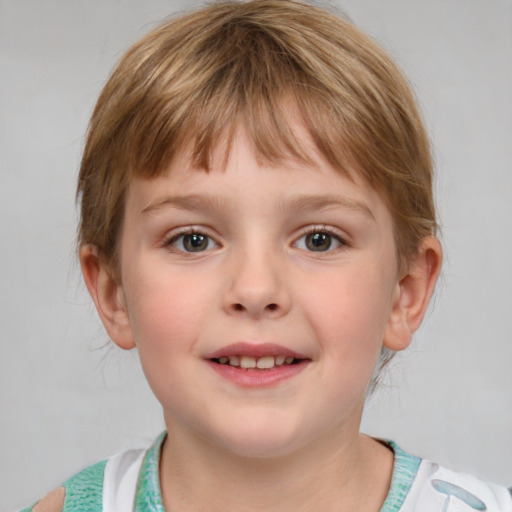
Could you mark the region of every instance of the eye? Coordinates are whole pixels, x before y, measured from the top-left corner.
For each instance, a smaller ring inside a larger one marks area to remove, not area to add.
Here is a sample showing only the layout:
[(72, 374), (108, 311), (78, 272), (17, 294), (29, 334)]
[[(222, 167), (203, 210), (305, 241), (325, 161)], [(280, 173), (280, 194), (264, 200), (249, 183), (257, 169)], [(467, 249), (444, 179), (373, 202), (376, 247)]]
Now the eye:
[(199, 232), (195, 232), (191, 233), (184, 233), (174, 236), (167, 244), (182, 252), (202, 252), (213, 248), (217, 246), (216, 242), (209, 236)]
[(295, 244), (296, 247), (303, 250), (318, 252), (325, 252), (334, 250), (346, 244), (339, 236), (324, 230), (318, 230), (306, 234), (299, 238)]

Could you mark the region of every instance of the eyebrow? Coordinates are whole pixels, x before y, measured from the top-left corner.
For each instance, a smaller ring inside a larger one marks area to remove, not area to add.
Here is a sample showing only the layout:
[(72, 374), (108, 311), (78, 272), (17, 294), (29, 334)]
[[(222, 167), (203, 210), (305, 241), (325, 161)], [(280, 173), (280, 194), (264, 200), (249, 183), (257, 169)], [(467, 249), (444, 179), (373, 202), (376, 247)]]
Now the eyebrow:
[(187, 210), (203, 209), (216, 210), (222, 210), (228, 207), (229, 202), (228, 198), (220, 196), (210, 195), (188, 194), (190, 195), (180, 195), (161, 197), (152, 202), (140, 212), (143, 214), (149, 214), (156, 213), (167, 208), (175, 208)]
[[(300, 210), (311, 211), (323, 209), (338, 208), (342, 208), (358, 212), (375, 221), (375, 217), (370, 207), (363, 202), (338, 195), (321, 195), (297, 194), (288, 199), (282, 201), (280, 207), (286, 211)], [(176, 208), (186, 210), (195, 210), (199, 209), (216, 210), (224, 210), (228, 208), (230, 203), (229, 198), (223, 196), (211, 195), (190, 194), (186, 195), (167, 196), (159, 198), (152, 202), (140, 212), (143, 214), (149, 214), (156, 213), (167, 208)]]
[(375, 220), (374, 214), (370, 207), (364, 202), (338, 195), (309, 195), (299, 194), (293, 196), (284, 203), (283, 207), (288, 210), (298, 209), (303, 210), (314, 210), (336, 208), (342, 208), (358, 212), (371, 219)]

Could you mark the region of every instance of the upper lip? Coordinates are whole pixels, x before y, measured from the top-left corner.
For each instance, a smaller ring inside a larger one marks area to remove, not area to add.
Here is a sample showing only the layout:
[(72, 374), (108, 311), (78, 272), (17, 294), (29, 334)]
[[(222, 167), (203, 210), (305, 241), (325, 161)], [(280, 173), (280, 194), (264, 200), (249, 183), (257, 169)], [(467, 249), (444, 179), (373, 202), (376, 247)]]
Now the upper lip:
[(280, 345), (272, 343), (258, 343), (238, 342), (223, 347), (213, 352), (206, 355), (206, 359), (217, 359), (221, 357), (240, 356), (260, 357), (269, 356), (278, 356), (280, 355), (297, 359), (309, 359), (307, 356)]

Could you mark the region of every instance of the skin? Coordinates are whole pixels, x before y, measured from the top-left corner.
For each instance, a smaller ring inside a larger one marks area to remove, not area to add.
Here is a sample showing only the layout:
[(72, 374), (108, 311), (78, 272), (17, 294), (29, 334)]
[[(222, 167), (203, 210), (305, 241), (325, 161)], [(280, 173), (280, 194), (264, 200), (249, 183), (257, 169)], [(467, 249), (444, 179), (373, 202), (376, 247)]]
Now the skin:
[(65, 489), (62, 487), (56, 489), (39, 501), (33, 508), (33, 512), (59, 512), (63, 509), (65, 498)]
[[(399, 275), (391, 215), (377, 192), (359, 178), (350, 181), (318, 157), (311, 167), (291, 161), (272, 166), (259, 162), (242, 130), (237, 137), (225, 167), (220, 149), (209, 173), (193, 168), (186, 153), (174, 161), (166, 174), (151, 180), (135, 179), (129, 187), (120, 246), (120, 279), (114, 279), (94, 246), (83, 246), (80, 256), (85, 280), (104, 324), (113, 341), (126, 350), (137, 346), (147, 379), (162, 406), (169, 435), (163, 449), (160, 475), (164, 504), (169, 510), (319, 510), (379, 510), (389, 489), (394, 458), (384, 445), (358, 433), (366, 391), (382, 345), (396, 351), (406, 348), (423, 317), (441, 265), (441, 249), (435, 237), (424, 239), (407, 271)], [(301, 372), (273, 385), (254, 388), (242, 387), (213, 371), (207, 355), (240, 340), (253, 345), (273, 343), (302, 354), (307, 362)], [(327, 250), (313, 251), (310, 242), (314, 233), (331, 241)], [(191, 232), (205, 240), (204, 250), (190, 253)]]

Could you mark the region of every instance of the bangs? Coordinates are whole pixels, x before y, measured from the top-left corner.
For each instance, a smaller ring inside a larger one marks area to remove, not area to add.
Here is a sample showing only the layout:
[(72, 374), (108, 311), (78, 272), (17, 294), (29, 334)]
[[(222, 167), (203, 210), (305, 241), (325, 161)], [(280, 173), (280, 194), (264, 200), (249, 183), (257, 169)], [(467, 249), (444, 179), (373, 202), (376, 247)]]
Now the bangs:
[[(226, 161), (238, 127), (243, 127), (253, 145), (256, 156), (267, 163), (275, 164), (284, 159), (292, 159), (310, 165), (318, 154), (334, 167), (342, 171), (348, 168), (349, 158), (346, 147), (354, 149), (353, 136), (360, 130), (348, 129), (347, 113), (354, 109), (340, 103), (339, 91), (330, 91), (322, 80), (322, 70), (308, 70), (304, 57), (295, 55), (272, 36), (255, 27), (241, 31), (236, 25), (224, 27), (225, 33), (215, 33), (215, 37), (205, 39), (189, 58), (173, 59), (163, 67), (160, 77), (141, 66), (141, 75), (153, 75), (153, 83), (145, 85), (145, 93), (131, 109), (134, 115), (130, 120), (131, 137), (121, 137), (125, 142), (126, 168), (140, 177), (155, 177), (167, 169), (180, 151), (190, 151), (194, 166), (207, 170), (211, 169), (213, 152), (220, 147), (225, 148)], [(225, 57), (219, 63), (219, 54)], [(165, 56), (155, 56), (156, 61)], [(309, 141), (304, 141), (304, 131)]]

